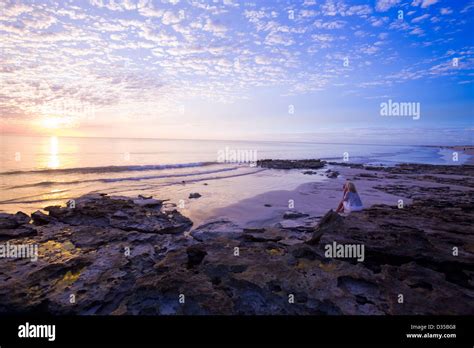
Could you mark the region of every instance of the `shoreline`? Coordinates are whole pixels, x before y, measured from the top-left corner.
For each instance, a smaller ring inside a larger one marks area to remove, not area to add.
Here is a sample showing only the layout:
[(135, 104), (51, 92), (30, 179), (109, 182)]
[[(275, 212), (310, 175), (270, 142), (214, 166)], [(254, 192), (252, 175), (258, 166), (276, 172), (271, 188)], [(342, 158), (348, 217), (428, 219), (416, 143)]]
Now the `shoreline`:
[[(139, 162), (116, 166), (112, 164), (104, 167), (76, 166), (70, 168), (39, 170), (29, 170), (19, 171), (13, 167), (9, 168), (19, 175), (8, 175), (2, 174), (3, 186), (0, 208), (0, 212), (10, 213), (20, 211), (31, 213), (47, 205), (62, 204), (68, 200), (91, 192), (124, 195), (132, 197), (140, 194), (157, 196), (165, 199), (169, 199), (175, 203), (184, 200), (186, 204), (200, 205), (200, 200), (188, 200), (189, 190), (202, 191), (209, 194), (213, 199), (205, 201), (208, 206), (203, 206), (195, 217), (199, 219), (213, 209), (223, 207), (224, 203), (232, 204), (242, 199), (249, 198), (271, 190), (277, 190), (287, 186), (276, 178), (270, 177), (266, 180), (239, 165), (237, 171), (217, 163), (210, 165), (209, 169), (199, 171), (192, 169), (182, 168), (183, 163), (175, 164), (152, 165)], [(446, 147), (440, 146), (430, 146), (438, 150), (432, 153), (434, 163), (441, 161), (452, 163), (450, 150)], [(461, 165), (465, 162), (474, 164), (474, 157), (454, 147), (459, 153), (459, 161), (455, 165)], [(289, 189), (294, 189), (305, 181), (293, 176), (284, 175), (290, 179)], [(388, 157), (385, 166), (393, 166), (404, 158), (395, 156), (392, 164)], [(232, 180), (233, 175), (243, 175), (253, 178), (248, 180)], [(376, 157), (366, 158), (365, 162), (377, 165)], [(195, 163), (209, 163), (205, 161), (190, 161), (186, 164)], [(223, 204), (217, 207), (214, 202), (219, 199)], [(203, 187), (209, 182), (213, 187)], [(363, 163), (355, 156), (356, 163)], [(152, 168), (162, 168), (162, 170), (152, 170)], [(421, 156), (420, 161), (427, 160)], [(474, 147), (469, 146), (471, 152)], [(252, 189), (256, 192), (248, 192)], [(139, 169), (138, 173), (133, 171)], [(204, 194), (202, 200), (206, 199)]]

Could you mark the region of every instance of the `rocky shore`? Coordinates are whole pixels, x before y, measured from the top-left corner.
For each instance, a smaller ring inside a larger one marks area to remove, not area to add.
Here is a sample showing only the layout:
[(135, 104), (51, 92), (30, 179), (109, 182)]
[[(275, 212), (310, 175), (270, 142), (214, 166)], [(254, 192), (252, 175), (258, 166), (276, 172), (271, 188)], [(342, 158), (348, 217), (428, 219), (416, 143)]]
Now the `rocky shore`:
[[(36, 261), (24, 258), (0, 258), (0, 314), (28, 313), (121, 315), (216, 314), (309, 314), (313, 315), (384, 314), (474, 314), (474, 166), (447, 166), (403, 165), (391, 168), (370, 168), (354, 165), (359, 171), (350, 179), (374, 181), (378, 190), (406, 197), (407, 203), (403, 206), (380, 204), (346, 216), (329, 211), (322, 218), (290, 209), (282, 214), (280, 222), (257, 228), (243, 227), (227, 219), (216, 220), (191, 229), (192, 222), (178, 211), (151, 197), (128, 198), (103, 195), (85, 195), (63, 207), (53, 206), (31, 214), (0, 214), (0, 245), (36, 245), (39, 254)], [(326, 255), (328, 245), (364, 245), (364, 260)], [(307, 163), (267, 161), (258, 164), (268, 168), (287, 169), (316, 169), (317, 161)], [(350, 164), (333, 164), (333, 169), (341, 170)], [(398, 179), (397, 184), (387, 184), (384, 179)]]
[(296, 160), (280, 160), (265, 159), (257, 161), (257, 165), (264, 168), (279, 169), (318, 169), (323, 168), (326, 162), (318, 159)]

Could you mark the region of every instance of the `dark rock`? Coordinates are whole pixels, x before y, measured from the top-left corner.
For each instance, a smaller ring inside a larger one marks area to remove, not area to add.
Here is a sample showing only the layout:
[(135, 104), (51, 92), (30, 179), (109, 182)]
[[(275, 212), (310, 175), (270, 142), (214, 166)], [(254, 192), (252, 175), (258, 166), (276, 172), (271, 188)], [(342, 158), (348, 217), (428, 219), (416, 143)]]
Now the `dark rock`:
[(304, 217), (308, 217), (310, 215), (304, 213), (293, 211), (288, 211), (284, 213), (283, 218), (286, 219), (296, 219)]
[(292, 254), (295, 258), (304, 258), (310, 260), (322, 259), (313, 248), (303, 244), (302, 244), (295, 246), (295, 249), (293, 249)]
[(31, 226), (27, 225), (23, 225), (16, 228), (4, 229), (0, 229), (0, 240), (10, 239), (17, 238), (23, 238), (32, 236), (37, 235), (37, 233), (36, 229)]
[(124, 197), (114, 197), (94, 195), (86, 195), (76, 200), (74, 209), (64, 208), (55, 206), (45, 208), (49, 213), (49, 215), (55, 218), (60, 222), (75, 226), (113, 227), (127, 231), (133, 230), (150, 233), (181, 233), (191, 226), (192, 222), (175, 210), (165, 213), (160, 210), (162, 201), (157, 200), (143, 199), (132, 200)]
[(326, 162), (322, 161), (318, 159), (296, 160), (279, 160), (266, 159), (262, 160), (258, 160), (256, 165), (264, 168), (281, 169), (319, 169), (324, 167)]
[(33, 219), (34, 226), (35, 225), (39, 226), (48, 224), (51, 222), (56, 220), (51, 216), (47, 215), (42, 212), (38, 210), (31, 214), (31, 218)]
[(119, 211), (115, 212), (112, 216), (112, 218), (119, 219), (129, 219), (129, 215), (128, 215), (122, 211)]
[(188, 260), (187, 264), (188, 268), (191, 268), (196, 266), (200, 264), (203, 260), (207, 253), (204, 249), (203, 246), (189, 246), (186, 251), (188, 256)]
[(320, 240), (322, 235), (326, 233), (334, 233), (339, 232), (343, 224), (343, 218), (337, 213), (330, 209), (322, 218), (317, 226), (314, 230), (312, 237), (307, 243), (311, 245), (318, 244)]
[[(207, 223), (184, 235), (192, 223), (176, 211), (163, 213), (159, 206), (141, 206), (127, 198), (90, 195), (77, 199), (75, 209), (51, 207), (48, 214), (52, 219), (47, 225), (31, 226), (23, 215), (16, 218), (9, 215), (0, 215), (3, 226), (18, 226), (5, 229), (10, 243), (36, 243), (41, 255), (35, 263), (25, 260), (3, 260), (0, 275), (0, 314), (107, 315), (414, 315), (469, 315), (474, 312), (474, 282), (474, 239), (472, 227), (474, 221), (473, 190), (469, 190), (470, 178), (447, 190), (443, 180), (459, 179), (464, 168), (427, 169), (427, 177), (401, 181), (380, 189), (399, 193), (401, 197), (414, 196), (408, 209), (399, 209), (395, 206), (377, 205), (343, 218), (330, 210), (310, 233), (274, 224), (263, 228), (244, 228), (224, 219)], [(341, 244), (362, 244), (365, 248), (364, 260), (325, 257), (325, 246), (334, 242)], [(317, 217), (302, 219), (300, 228), (315, 224)], [(432, 175), (429, 170), (456, 173), (456, 177)], [(25, 238), (19, 236), (28, 228), (37, 232)], [(76, 304), (69, 303), (69, 294), (76, 294)], [(404, 305), (397, 302), (399, 292), (404, 294)], [(179, 294), (186, 294), (186, 303), (179, 303)], [(283, 220), (289, 227), (301, 221)], [(294, 296), (294, 304), (288, 301), (290, 294)], [(458, 254), (453, 253), (453, 247), (458, 247)], [(390, 173), (383, 170), (377, 176)], [(172, 229), (182, 232), (166, 233)]]
[(59, 214), (65, 209), (58, 205), (54, 206), (48, 206), (43, 209), (48, 212), (50, 216), (54, 217), (59, 216)]
[(362, 178), (378, 178), (376, 174), (364, 173), (360, 173), (358, 176)]
[(244, 228), (243, 231), (245, 233), (260, 233), (265, 232), (265, 228)]
[(13, 229), (25, 224), (27, 224), (31, 221), (30, 217), (22, 212), (18, 212), (15, 214), (0, 213), (0, 229)]
[(216, 239), (224, 238), (230, 240), (234, 240), (239, 238), (242, 236), (243, 232), (242, 228), (234, 223), (224, 219), (222, 220), (212, 221), (202, 225), (190, 232), (190, 235), (196, 240), (200, 242), (210, 242)]
[(190, 193), (189, 198), (190, 199), (196, 199), (201, 197), (201, 194), (197, 193)]
[(162, 200), (158, 200), (151, 198), (143, 198), (143, 196), (133, 201), (134, 204), (145, 207), (161, 207), (163, 203), (163, 201)]

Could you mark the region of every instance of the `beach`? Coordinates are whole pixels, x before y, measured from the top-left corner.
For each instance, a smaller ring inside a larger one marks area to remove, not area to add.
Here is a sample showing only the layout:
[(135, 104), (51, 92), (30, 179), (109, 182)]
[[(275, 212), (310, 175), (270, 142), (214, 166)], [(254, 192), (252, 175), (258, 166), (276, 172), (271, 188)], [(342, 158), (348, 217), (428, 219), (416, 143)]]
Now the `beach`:
[[(267, 158), (301, 160), (307, 158), (318, 158), (328, 162), (345, 162), (378, 166), (393, 166), (400, 163), (411, 163), (445, 165), (465, 165), (474, 157), (462, 151), (458, 151), (441, 146), (387, 145), (375, 144), (340, 144), (308, 142), (231, 141), (86, 138), (60, 137), (33, 137), (0, 135), (1, 150), (0, 157), (0, 212), (13, 213), (20, 211), (30, 214), (49, 205), (57, 205), (89, 193), (103, 193), (135, 197), (139, 195), (156, 196), (178, 205), (180, 210), (198, 225), (212, 215), (214, 211), (269, 192), (283, 190), (296, 190), (300, 185), (324, 181), (332, 183), (325, 175), (308, 175), (298, 171), (272, 171), (252, 166), (252, 162), (238, 161), (238, 157), (230, 154), (252, 155), (256, 157), (253, 161)], [(189, 195), (197, 192), (203, 196), (198, 199), (190, 199)], [(453, 151), (458, 152), (457, 161), (453, 161)], [(336, 200), (332, 200), (325, 208), (329, 209)], [(287, 202), (278, 204), (288, 206)]]
[[(0, 285), (1, 313), (102, 314), (106, 315), (139, 314), (163, 315), (184, 314), (206, 315), (211, 314), (318, 314), (325, 315), (354, 314), (388, 315), (409, 314), (469, 314), (473, 312), (474, 289), (470, 275), (474, 270), (474, 240), (472, 235), (474, 191), (474, 165), (401, 164), (390, 167), (315, 160), (303, 162), (293, 161), (259, 161), (257, 166), (244, 169), (253, 173), (213, 181), (208, 179), (181, 183), (182, 192), (175, 197), (150, 194), (120, 196), (103, 192), (83, 195), (71, 203), (52, 206), (29, 214), (1, 214), (0, 221), (2, 243), (29, 245), (37, 245), (39, 254), (36, 262), (26, 259), (5, 259)], [(354, 182), (366, 208), (361, 212), (338, 214), (333, 212), (342, 196), (342, 186), (347, 180)], [(327, 248), (350, 246), (365, 255), (327, 254)], [(213, 185), (233, 185), (232, 197), (213, 195)], [(260, 178), (263, 188), (257, 195), (252, 188), (255, 184)], [(180, 208), (177, 198), (186, 195), (184, 207)]]

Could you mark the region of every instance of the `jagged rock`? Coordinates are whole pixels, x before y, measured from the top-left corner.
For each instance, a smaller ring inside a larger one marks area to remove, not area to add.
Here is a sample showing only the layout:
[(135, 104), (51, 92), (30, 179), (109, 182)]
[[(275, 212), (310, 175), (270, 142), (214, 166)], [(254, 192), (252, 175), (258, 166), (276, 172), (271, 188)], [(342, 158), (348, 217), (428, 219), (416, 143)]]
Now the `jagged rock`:
[(332, 171), (326, 175), (329, 178), (337, 178), (339, 176), (339, 172), (335, 171)]
[(304, 258), (310, 260), (322, 259), (322, 257), (312, 248), (308, 246), (303, 244), (303, 245), (299, 244), (294, 250), (293, 248), (292, 255), (296, 258)]
[(187, 248), (186, 253), (187, 251), (188, 260), (187, 264), (189, 269), (196, 266), (199, 265), (207, 254), (208, 253), (204, 250), (203, 246), (198, 246), (194, 245), (196, 246), (191, 246)]
[(250, 242), (276, 242), (281, 240), (285, 237), (285, 233), (279, 229), (273, 228), (267, 228), (269, 229), (264, 229), (264, 231), (259, 231), (259, 230), (252, 232), (247, 231), (246, 233), (242, 235), (242, 239), (245, 241)]
[(35, 225), (39, 226), (48, 224), (53, 221), (55, 221), (55, 219), (51, 216), (47, 215), (42, 212), (38, 210), (31, 214), (31, 218), (33, 219), (34, 226)]
[(196, 240), (200, 242), (209, 242), (214, 239), (223, 238), (232, 240), (235, 239), (240, 238), (243, 233), (243, 229), (236, 224), (227, 220), (223, 219), (221, 220), (213, 221), (206, 223), (202, 225), (190, 232), (190, 235)]
[[(163, 213), (160, 208), (140, 206), (127, 198), (90, 195), (76, 199), (74, 208), (49, 207), (49, 216), (54, 217), (49, 224), (38, 226), (29, 225), (26, 218), (0, 215), (5, 226), (13, 226), (10, 219), (20, 224), (16, 227), (1, 230), (10, 232), (9, 243), (33, 243), (38, 245), (40, 256), (37, 261), (4, 259), (0, 276), (0, 314), (116, 315), (256, 315), (471, 315), (474, 311), (474, 251), (472, 190), (467, 186), (445, 190), (442, 185), (435, 186), (402, 183), (386, 189), (415, 197), (408, 209), (399, 209), (395, 206), (378, 205), (344, 217), (331, 211), (324, 215), (312, 233), (284, 228), (277, 225), (245, 229), (225, 219), (207, 223), (186, 234), (191, 222), (176, 211)], [(345, 245), (364, 244), (364, 262), (351, 258), (326, 257), (326, 247), (335, 243)], [(18, 232), (25, 228), (37, 231), (37, 235), (18, 238)], [(301, 219), (304, 227), (318, 220), (313, 218)], [(172, 226), (184, 233), (162, 233)], [(399, 293), (404, 294), (404, 304), (397, 303)], [(70, 304), (70, 293), (76, 294), (76, 303)], [(179, 294), (186, 294), (185, 304), (179, 302)], [(295, 303), (289, 303), (288, 294), (295, 295)], [(453, 254), (453, 247), (458, 247), (458, 254)], [(456, 173), (456, 169), (446, 169), (447, 172)]]
[(135, 204), (140, 206), (147, 207), (161, 207), (163, 201), (154, 199), (152, 198), (141, 198), (133, 201)]
[(180, 214), (176, 210), (165, 213), (160, 210), (162, 201), (156, 200), (151, 201), (143, 199), (132, 200), (124, 197), (116, 197), (92, 195), (87, 195), (80, 198), (75, 201), (75, 208), (71, 208), (54, 206), (45, 208), (51, 216), (63, 223), (75, 226), (113, 227), (127, 231), (137, 230), (136, 231), (152, 233), (179, 233), (184, 231), (192, 225), (191, 221)]
[(30, 217), (22, 212), (18, 212), (15, 214), (0, 213), (0, 229), (13, 229), (25, 224), (27, 224), (31, 221)]
[(201, 194), (197, 193), (192, 193), (189, 195), (189, 199), (196, 199), (201, 197)]
[(48, 206), (43, 209), (48, 212), (50, 217), (51, 216), (54, 217), (60, 214), (63, 208), (60, 207), (62, 206), (57, 205), (55, 206)]
[(312, 227), (307, 226), (302, 222), (297, 221), (293, 220), (282, 220), (276, 225), (279, 227), (284, 228), (282, 229), (297, 230), (304, 231), (308, 230), (312, 230)]
[(321, 237), (324, 233), (331, 233), (340, 231), (343, 224), (343, 218), (337, 213), (331, 210), (325, 214), (314, 231), (311, 239), (307, 243), (311, 245), (318, 244)]

